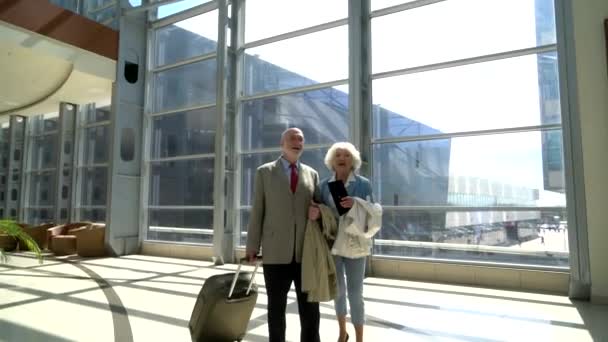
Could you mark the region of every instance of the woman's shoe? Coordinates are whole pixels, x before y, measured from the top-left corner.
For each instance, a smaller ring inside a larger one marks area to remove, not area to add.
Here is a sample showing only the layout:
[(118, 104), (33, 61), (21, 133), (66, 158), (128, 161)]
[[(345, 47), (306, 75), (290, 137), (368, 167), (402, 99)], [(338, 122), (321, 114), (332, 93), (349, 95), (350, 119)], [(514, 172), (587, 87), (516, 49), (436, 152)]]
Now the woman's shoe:
[[(346, 335), (343, 341), (344, 342), (348, 342), (349, 338), (349, 336), (347, 332)], [(338, 339), (338, 342), (342, 341), (339, 339)]]

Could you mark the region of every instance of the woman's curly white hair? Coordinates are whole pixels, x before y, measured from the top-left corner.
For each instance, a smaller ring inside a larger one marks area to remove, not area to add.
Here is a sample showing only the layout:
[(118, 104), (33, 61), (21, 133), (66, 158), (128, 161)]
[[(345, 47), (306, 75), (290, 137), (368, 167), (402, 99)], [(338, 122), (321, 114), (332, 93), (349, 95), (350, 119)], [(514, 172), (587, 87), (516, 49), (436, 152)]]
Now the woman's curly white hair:
[(326, 153), (324, 161), (326, 166), (330, 171), (334, 171), (333, 164), (337, 150), (339, 149), (348, 151), (351, 154), (353, 162), (353, 170), (358, 170), (362, 163), (360, 155), (360, 152), (356, 149), (354, 145), (348, 142), (337, 142), (332, 145)]

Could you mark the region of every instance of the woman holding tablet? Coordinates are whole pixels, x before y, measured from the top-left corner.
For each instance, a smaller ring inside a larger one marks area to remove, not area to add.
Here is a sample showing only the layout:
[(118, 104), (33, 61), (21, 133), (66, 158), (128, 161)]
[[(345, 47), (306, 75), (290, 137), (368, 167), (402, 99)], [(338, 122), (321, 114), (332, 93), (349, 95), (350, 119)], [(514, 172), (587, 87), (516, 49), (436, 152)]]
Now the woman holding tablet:
[[(332, 145), (325, 157), (325, 164), (334, 173), (330, 177), (320, 181), (315, 198), (324, 204), (332, 208), (339, 224), (337, 237), (331, 248), (335, 263), (337, 276), (337, 297), (334, 302), (339, 328), (339, 342), (348, 341), (349, 336), (346, 330), (347, 296), (350, 308), (351, 320), (354, 326), (356, 335), (356, 342), (362, 342), (365, 317), (363, 294), (363, 284), (365, 272), (366, 257), (371, 254), (371, 237), (379, 230), (381, 221), (381, 208), (378, 204), (374, 204), (371, 185), (368, 179), (356, 173), (361, 165), (360, 152), (349, 142), (339, 142)], [(318, 210), (312, 209), (308, 218), (315, 220), (320, 216)]]

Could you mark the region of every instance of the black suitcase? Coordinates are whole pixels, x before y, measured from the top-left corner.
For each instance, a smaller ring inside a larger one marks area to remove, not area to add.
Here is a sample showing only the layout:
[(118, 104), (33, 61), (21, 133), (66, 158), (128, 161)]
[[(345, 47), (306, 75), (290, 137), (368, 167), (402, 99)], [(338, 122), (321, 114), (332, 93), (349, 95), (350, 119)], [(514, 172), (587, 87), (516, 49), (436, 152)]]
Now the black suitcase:
[(247, 259), (242, 259), (236, 272), (212, 276), (206, 280), (198, 296), (189, 323), (190, 334), (193, 342), (241, 341), (246, 333), (248, 324), (257, 299), (258, 292), (253, 280), (261, 261), (257, 261), (253, 273), (240, 272), (242, 264)]

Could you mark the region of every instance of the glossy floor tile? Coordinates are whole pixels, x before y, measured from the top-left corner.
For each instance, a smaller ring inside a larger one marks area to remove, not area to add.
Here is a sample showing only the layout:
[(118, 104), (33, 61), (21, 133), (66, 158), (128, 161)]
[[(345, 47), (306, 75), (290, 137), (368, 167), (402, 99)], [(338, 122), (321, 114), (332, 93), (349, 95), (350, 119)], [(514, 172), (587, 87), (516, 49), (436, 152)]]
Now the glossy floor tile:
[[(197, 295), (205, 280), (212, 275), (235, 271), (236, 265), (213, 266), (210, 262), (136, 255), (114, 258), (88, 259), (47, 257), (42, 265), (27, 254), (12, 254), (7, 264), (0, 265), (0, 341), (190, 341), (187, 325)], [(584, 302), (574, 302), (564, 296), (376, 278), (366, 278), (364, 291), (368, 321), (365, 330), (365, 340), (373, 341), (608, 341), (608, 306), (594, 305)], [(266, 298), (263, 276), (259, 272), (256, 276), (260, 294), (244, 341), (267, 341)], [(321, 336), (323, 341), (335, 341), (338, 335), (332, 303), (321, 303)], [(299, 324), (295, 294), (290, 292), (287, 311), (287, 340), (299, 341)], [(354, 341), (354, 330), (349, 326), (351, 341)]]

